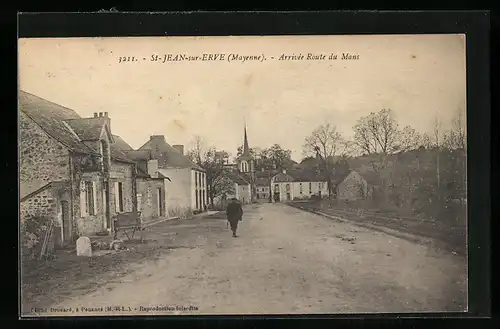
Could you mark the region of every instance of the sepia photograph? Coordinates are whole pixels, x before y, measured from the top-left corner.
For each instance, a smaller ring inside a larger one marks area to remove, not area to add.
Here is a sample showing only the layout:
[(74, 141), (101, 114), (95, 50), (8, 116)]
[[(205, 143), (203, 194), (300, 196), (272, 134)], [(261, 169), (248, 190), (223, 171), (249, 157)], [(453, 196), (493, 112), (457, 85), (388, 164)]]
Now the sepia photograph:
[(18, 43), (18, 79), (20, 304), (21, 317), (207, 315), (354, 314), (468, 312), (467, 213), (466, 35), (462, 34), (403, 34), (399, 35), (361, 35), (50, 38), (19, 38)]

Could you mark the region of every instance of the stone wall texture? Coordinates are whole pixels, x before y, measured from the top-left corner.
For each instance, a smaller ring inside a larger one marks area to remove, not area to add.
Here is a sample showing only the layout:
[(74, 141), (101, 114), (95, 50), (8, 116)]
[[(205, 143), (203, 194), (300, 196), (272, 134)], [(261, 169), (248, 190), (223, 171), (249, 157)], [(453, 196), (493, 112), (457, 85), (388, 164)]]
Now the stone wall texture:
[(76, 202), (73, 203), (74, 207), (74, 217), (76, 220), (77, 235), (85, 235), (87, 236), (92, 235), (104, 229), (105, 221), (105, 214), (103, 193), (104, 183), (102, 176), (97, 172), (94, 173), (87, 173), (83, 174), (81, 180), (84, 181), (95, 182), (94, 188), (95, 200), (95, 214), (82, 216), (80, 208), (80, 197), (79, 188), (75, 192), (76, 198)]
[(112, 161), (110, 171), (111, 177), (109, 181), (110, 195), (110, 212), (111, 216), (115, 215), (117, 212), (115, 193), (116, 195), (115, 184), (117, 182), (121, 182), (123, 191), (123, 212), (130, 212), (134, 210), (135, 196), (136, 198), (135, 192), (133, 174), (134, 166), (131, 164), (124, 163), (116, 161)]
[(337, 186), (337, 200), (343, 200), (352, 201), (365, 199), (365, 197), (367, 194), (367, 188), (368, 188), (366, 180), (358, 173), (353, 171)]
[(26, 199), (20, 203), (20, 216), (23, 221), (25, 218), (41, 216), (44, 217), (53, 218), (53, 219), (57, 217), (57, 207), (56, 198), (54, 197), (50, 188), (47, 188), (32, 196)]
[(20, 160), (20, 183), (29, 183), (36, 180), (48, 183), (52, 181), (69, 180), (69, 152), (67, 148), (51, 137), (22, 112), (20, 112), (20, 117), (19, 121), (20, 129), (19, 152)]
[[(164, 183), (162, 179), (137, 179), (137, 194), (141, 196), (141, 207), (142, 217), (146, 220), (157, 217), (161, 216), (165, 216), (165, 194)], [(162, 195), (161, 204), (164, 214), (158, 214), (158, 198), (157, 194), (158, 189), (162, 189), (161, 190)]]

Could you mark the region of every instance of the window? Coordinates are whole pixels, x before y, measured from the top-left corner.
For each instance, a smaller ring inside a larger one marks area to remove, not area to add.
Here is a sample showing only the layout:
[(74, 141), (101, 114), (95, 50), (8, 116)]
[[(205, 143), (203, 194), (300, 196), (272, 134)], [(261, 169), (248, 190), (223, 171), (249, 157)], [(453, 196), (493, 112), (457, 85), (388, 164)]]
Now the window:
[(137, 199), (137, 211), (142, 211), (142, 195), (143, 194), (139, 193), (136, 195)]
[(162, 199), (162, 190), (161, 188), (157, 188), (157, 214), (158, 216), (162, 216), (163, 214), (163, 209), (162, 204), (163, 206)]
[(286, 191), (289, 192), (290, 190), (290, 184), (286, 184)]
[(199, 193), (198, 195), (197, 191), (195, 191), (196, 202), (195, 205), (195, 209), (198, 209), (199, 207)]
[(122, 212), (124, 211), (123, 196), (123, 183), (121, 182), (115, 182), (114, 186), (115, 188), (115, 210), (117, 213)]
[(202, 195), (203, 205), (206, 204), (206, 194), (204, 189), (202, 192)]
[(299, 185), (299, 193), (302, 194), (303, 194), (303, 187), (301, 182)]
[(275, 192), (279, 192), (279, 184), (275, 184), (274, 187)]
[(312, 184), (313, 183), (309, 182), (309, 194), (312, 194)]
[(248, 172), (248, 163), (246, 161), (242, 161), (240, 167), (240, 171), (243, 172)]
[(91, 181), (80, 181), (80, 207), (81, 217), (92, 216), (96, 214), (97, 195), (95, 194), (96, 189), (96, 183)]
[(200, 207), (198, 208), (202, 209), (203, 207), (203, 202), (204, 204), (203, 200), (203, 196), (201, 192), (202, 192), (201, 189), (198, 193), (200, 194)]
[(195, 186), (197, 189), (198, 185), (198, 172), (195, 172)]
[(87, 182), (89, 181), (85, 182), (86, 196), (86, 204), (87, 214), (91, 216), (95, 215), (94, 201), (94, 186), (93, 182)]
[(321, 190), (323, 189), (323, 185), (320, 181), (320, 183), (318, 183), (318, 187), (320, 191)]

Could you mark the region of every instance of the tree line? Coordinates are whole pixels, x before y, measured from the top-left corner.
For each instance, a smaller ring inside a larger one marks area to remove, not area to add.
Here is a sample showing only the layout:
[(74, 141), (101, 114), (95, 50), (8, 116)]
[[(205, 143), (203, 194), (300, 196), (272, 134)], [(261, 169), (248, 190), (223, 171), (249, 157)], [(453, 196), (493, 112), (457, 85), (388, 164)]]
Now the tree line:
[(365, 168), (375, 175), (374, 188), (374, 197), (379, 205), (384, 205), (410, 209), (437, 217), (445, 209), (456, 208), (454, 204), (465, 205), (466, 160), (466, 127), (464, 111), (457, 110), (451, 123), (445, 129), (443, 124), (437, 117), (432, 119), (433, 131), (426, 133), (419, 133), (410, 126), (400, 126), (396, 119), (393, 110), (383, 109), (359, 118), (353, 128), (353, 139), (347, 139), (337, 130), (335, 125), (328, 123), (318, 126), (305, 140), (303, 150), (305, 155), (313, 155), (321, 159), (321, 167), (328, 184), (329, 197), (334, 197), (336, 186), (333, 178), (338, 167), (345, 164), (350, 159), (368, 159), (365, 163)]

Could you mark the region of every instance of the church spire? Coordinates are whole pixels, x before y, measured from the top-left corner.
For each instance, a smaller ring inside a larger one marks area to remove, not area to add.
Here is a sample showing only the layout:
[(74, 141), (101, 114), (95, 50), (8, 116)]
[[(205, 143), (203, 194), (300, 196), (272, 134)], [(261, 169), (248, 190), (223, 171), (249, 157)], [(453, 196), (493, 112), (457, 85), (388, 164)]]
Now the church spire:
[(243, 156), (248, 156), (250, 155), (248, 142), (246, 126), (246, 122), (245, 121), (244, 130), (244, 141), (243, 152)]

